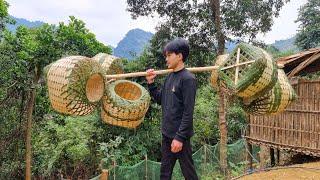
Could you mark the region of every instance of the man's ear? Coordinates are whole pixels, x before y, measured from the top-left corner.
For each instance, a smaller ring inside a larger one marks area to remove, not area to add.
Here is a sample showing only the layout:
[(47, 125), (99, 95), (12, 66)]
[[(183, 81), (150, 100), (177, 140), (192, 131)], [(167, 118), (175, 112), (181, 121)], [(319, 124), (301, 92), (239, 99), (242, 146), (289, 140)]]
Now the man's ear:
[(179, 59), (180, 61), (180, 58), (182, 62), (183, 61), (183, 57), (182, 53), (178, 53)]

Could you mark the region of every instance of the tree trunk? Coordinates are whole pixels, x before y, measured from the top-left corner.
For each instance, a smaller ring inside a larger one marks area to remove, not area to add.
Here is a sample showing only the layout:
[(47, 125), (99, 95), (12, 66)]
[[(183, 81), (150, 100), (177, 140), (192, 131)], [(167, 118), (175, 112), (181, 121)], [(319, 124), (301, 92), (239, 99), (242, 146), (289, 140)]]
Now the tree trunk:
[(221, 84), (220, 83), (219, 90), (219, 121), (220, 139), (220, 166), (221, 170), (224, 175), (227, 175), (227, 132), (226, 113), (226, 96), (224, 86)]
[[(220, 84), (219, 89), (219, 119), (220, 141), (220, 167), (222, 172), (226, 175), (227, 173), (227, 133), (226, 112), (226, 95), (224, 91), (224, 88), (222, 84)], [(222, 31), (221, 27), (220, 6), (220, 1), (218, 0), (210, 0), (210, 7), (212, 11), (212, 16), (214, 21), (215, 27), (216, 32), (215, 32), (217, 40), (218, 40), (218, 55), (220, 55), (224, 54), (225, 42), (225, 37)]]
[(32, 123), (32, 117), (34, 106), (35, 99), (36, 93), (36, 89), (35, 85), (36, 85), (39, 79), (40, 75), (38, 71), (38, 70), (37, 66), (35, 69), (33, 83), (32, 81), (31, 88), (30, 98), (27, 104), (27, 110), (26, 108), (27, 114), (27, 120), (26, 139), (26, 165), (25, 174), (26, 180), (31, 180), (31, 164), (32, 156), (31, 141)]
[(27, 121), (26, 138), (26, 180), (30, 180), (31, 178), (31, 141), (32, 122), (32, 116), (34, 104), (36, 90), (35, 87), (32, 87), (31, 94), (30, 93), (30, 98), (27, 104)]
[(213, 13), (212, 14), (215, 26), (216, 32), (215, 32), (217, 40), (218, 40), (218, 55), (220, 55), (224, 54), (225, 44), (225, 37), (222, 31), (221, 26), (220, 8), (220, 1), (218, 0), (210, 0), (210, 7)]

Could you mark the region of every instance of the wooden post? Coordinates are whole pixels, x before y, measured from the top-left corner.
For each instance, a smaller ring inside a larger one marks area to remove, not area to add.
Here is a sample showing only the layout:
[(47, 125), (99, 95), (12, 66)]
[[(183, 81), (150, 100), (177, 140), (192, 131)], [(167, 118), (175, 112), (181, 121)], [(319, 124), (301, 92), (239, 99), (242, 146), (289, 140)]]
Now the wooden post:
[(270, 148), (270, 154), (271, 166), (274, 167), (275, 165), (275, 156), (274, 149), (272, 148)]
[(226, 175), (227, 175), (227, 131), (226, 112), (226, 98), (224, 85), (221, 83), (219, 87), (219, 121), (220, 139), (220, 168), (223, 174)]
[(145, 156), (145, 165), (146, 163), (145, 168), (145, 174), (146, 172), (145, 176), (146, 180), (148, 179), (148, 172), (147, 161), (148, 163), (147, 158), (147, 153)]
[(248, 150), (246, 158), (248, 161), (247, 170), (251, 171), (253, 168), (253, 160), (252, 155), (253, 153), (252, 146), (248, 141), (246, 142), (247, 150)]
[(107, 169), (103, 169), (102, 172), (102, 173), (99, 179), (102, 180), (108, 180), (108, 177), (109, 173)]
[[(204, 146), (204, 166), (202, 167), (206, 167), (207, 165), (207, 156), (206, 143)], [(207, 173), (206, 168), (204, 169), (205, 171), (205, 173)]]
[(268, 167), (269, 157), (268, 159), (269, 155), (269, 148), (264, 145), (260, 145), (260, 155), (259, 153), (260, 159), (260, 168), (264, 168)]
[(27, 180), (31, 180), (31, 174), (32, 154), (31, 136), (32, 132), (32, 120), (34, 105), (36, 93), (36, 84), (37, 84), (40, 77), (40, 71), (39, 73), (38, 68), (36, 65), (34, 72), (34, 76), (33, 81), (31, 85), (31, 89), (30, 98), (27, 104), (27, 120), (26, 139), (26, 160), (25, 175), (25, 179)]
[(280, 159), (280, 150), (277, 148), (276, 152), (277, 156), (277, 161), (276, 162), (279, 167)]
[(26, 180), (31, 180), (31, 166), (32, 154), (31, 141), (32, 123), (32, 117), (34, 105), (36, 90), (37, 89), (33, 86), (31, 89), (30, 98), (27, 104), (27, 116), (26, 141), (26, 176)]
[(116, 180), (116, 162), (117, 161), (113, 160), (113, 170), (114, 174), (113, 179)]

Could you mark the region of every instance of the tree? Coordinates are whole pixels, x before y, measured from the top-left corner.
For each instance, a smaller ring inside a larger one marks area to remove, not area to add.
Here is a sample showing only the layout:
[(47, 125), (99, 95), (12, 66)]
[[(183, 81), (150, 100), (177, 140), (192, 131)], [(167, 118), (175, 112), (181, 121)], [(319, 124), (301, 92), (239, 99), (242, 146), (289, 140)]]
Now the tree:
[(242, 1), (244, 0), (225, 0), (221, 1), (217, 0), (201, 1), (194, 0), (190, 1), (186, 0), (179, 1), (167, 0), (127, 0), (128, 6), (127, 10), (130, 12), (133, 18), (157, 14), (166, 21), (162, 22), (161, 24), (167, 24), (171, 31), (173, 37), (178, 36), (188, 38), (191, 43), (194, 42), (200, 46), (212, 49), (212, 47), (221, 54), (223, 53), (225, 40), (237, 38), (246, 39), (249, 41), (255, 40), (257, 33), (265, 33), (269, 31), (273, 22), (273, 17), (278, 17), (280, 8), (289, 0), (260, 0), (256, 1), (250, 0)]
[(73, 16), (70, 16), (70, 19), (68, 25), (64, 24), (63, 22), (59, 23), (59, 25), (57, 28), (55, 41), (57, 42), (57, 48), (60, 49), (60, 52), (62, 56), (69, 55), (81, 55), (91, 57), (101, 52), (108, 53), (106, 54), (111, 54), (112, 52), (111, 48), (96, 40), (96, 38), (94, 34), (89, 31), (90, 30), (85, 27), (85, 23), (81, 20), (77, 19)]
[(299, 48), (303, 49), (307, 49), (319, 46), (320, 44), (320, 1), (318, 0), (308, 0), (308, 2), (299, 9), (298, 20), (297, 18), (296, 22), (300, 22), (298, 33), (296, 38), (295, 43)]
[(0, 36), (1, 34), (0, 38), (2, 36), (2, 32), (3, 32), (6, 26), (6, 24), (12, 24), (14, 23), (13, 19), (11, 19), (8, 13), (8, 9), (9, 5), (5, 0), (0, 0)]

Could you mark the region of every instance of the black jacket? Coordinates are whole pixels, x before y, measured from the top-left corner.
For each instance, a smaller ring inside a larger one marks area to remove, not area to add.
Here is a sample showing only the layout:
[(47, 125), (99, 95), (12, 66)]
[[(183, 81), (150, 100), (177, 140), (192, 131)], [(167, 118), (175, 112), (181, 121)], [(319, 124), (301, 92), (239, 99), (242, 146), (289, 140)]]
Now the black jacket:
[(197, 85), (194, 75), (184, 68), (180, 71), (171, 73), (167, 76), (163, 85), (161, 89), (157, 89), (154, 83), (149, 84), (149, 90), (151, 95), (156, 102), (161, 105), (162, 109), (162, 123), (161, 130), (164, 135), (170, 138), (173, 138), (183, 142), (188, 139), (194, 134), (193, 127), (193, 115), (195, 100)]

